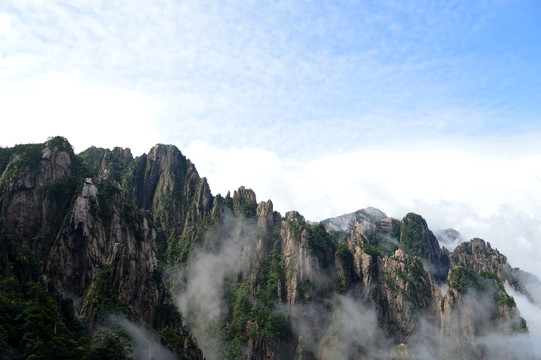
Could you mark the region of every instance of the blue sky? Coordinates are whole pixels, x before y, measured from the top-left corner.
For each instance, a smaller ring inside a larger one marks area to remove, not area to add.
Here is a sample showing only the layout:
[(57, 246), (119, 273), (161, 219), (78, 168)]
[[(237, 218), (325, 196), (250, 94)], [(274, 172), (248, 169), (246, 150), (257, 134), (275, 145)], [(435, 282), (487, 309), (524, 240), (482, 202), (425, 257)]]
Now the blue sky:
[(508, 256), (512, 264), (537, 273), (541, 249), (541, 147), (541, 3), (537, 1), (197, 1), (164, 0), (148, 2), (128, 0), (113, 1), (9, 0), (0, 2), (0, 92), (1, 146), (43, 141), (49, 136), (64, 135), (80, 152), (91, 145), (130, 147), (136, 156), (148, 151), (156, 143), (176, 144), (196, 164), (201, 175), (208, 177), (212, 192), (221, 194), (244, 185), (255, 189), (259, 200), (272, 199), (279, 212), (295, 209), (314, 221), (372, 205), (399, 219), (411, 210), (422, 214), (434, 230), (456, 227), (466, 239), (476, 236), (485, 238)]
[[(130, 126), (129, 119), (123, 119), (122, 113), (146, 123), (153, 136), (141, 145), (131, 143), (133, 136), (117, 137), (118, 144), (142, 153), (155, 141), (177, 143), (185, 147), (195, 139), (202, 139), (222, 147), (245, 145), (261, 147), (289, 158), (317, 156), (333, 151), (348, 151), (384, 144), (430, 138), (508, 136), (540, 130), (541, 96), (541, 4), (537, 1), (421, 2), (417, 1), (331, 2), (288, 1), (280, 2), (246, 1), (156, 1), (151, 4), (129, 1), (90, 1), (83, 5), (73, 5), (71, 1), (30, 1), (6, 1), (1, 6), (0, 34), (2, 38), (0, 79), (6, 92), (15, 84), (49, 81), (77, 99), (71, 100), (85, 102), (89, 86), (97, 92), (105, 88), (117, 94), (119, 106), (108, 115), (114, 104), (108, 104), (94, 115)], [(50, 116), (65, 121), (72, 115), (77, 119), (77, 109)], [(94, 142), (87, 137), (87, 141), (73, 141), (79, 150)], [(124, 102), (132, 101), (141, 108), (131, 113)], [(1, 140), (5, 144), (22, 140), (4, 134)], [(146, 118), (132, 114), (140, 111), (154, 113)], [(23, 118), (12, 108), (11, 118)], [(108, 139), (107, 146), (115, 146), (114, 140)], [(43, 134), (31, 137), (40, 142)]]

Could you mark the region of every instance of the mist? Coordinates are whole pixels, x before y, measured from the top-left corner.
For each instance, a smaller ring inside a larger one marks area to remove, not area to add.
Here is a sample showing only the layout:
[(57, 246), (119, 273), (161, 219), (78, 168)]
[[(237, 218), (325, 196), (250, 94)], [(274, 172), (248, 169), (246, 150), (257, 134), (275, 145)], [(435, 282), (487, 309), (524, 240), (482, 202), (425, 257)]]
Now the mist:
[(524, 284), (530, 295), (531, 299), (530, 299), (525, 295), (517, 292), (509, 286), (506, 286), (506, 290), (510, 295), (514, 297), (517, 306), (522, 316), (527, 322), (530, 336), (533, 341), (530, 342), (537, 358), (541, 358), (541, 342), (538, 340), (541, 339), (541, 283), (537, 282), (529, 282)]
[(130, 343), (133, 351), (130, 355), (135, 360), (174, 360), (176, 358), (172, 352), (160, 343), (156, 335), (150, 330), (141, 325), (127, 319), (124, 315), (113, 314), (108, 316), (102, 326), (106, 329), (117, 330), (123, 330), (129, 338)]
[(294, 332), (299, 338), (305, 351), (310, 351), (321, 359), (350, 359), (355, 358), (388, 359), (391, 341), (385, 338), (383, 332), (379, 326), (376, 311), (360, 301), (351, 296), (335, 295), (330, 300), (316, 301), (305, 304), (297, 304), (287, 310), (292, 318)]
[[(541, 278), (541, 271), (537, 261), (541, 256), (541, 229), (539, 208), (541, 189), (539, 169), (531, 164), (538, 163), (541, 156), (530, 144), (536, 144), (536, 135), (525, 137), (500, 138), (494, 145), (473, 138), (444, 142), (421, 141), (415, 144), (388, 144), (384, 147), (361, 149), (303, 161), (279, 155), (272, 149), (246, 147), (223, 149), (197, 140), (185, 148), (186, 154), (198, 165), (198, 169), (206, 176), (215, 191), (223, 193), (241, 184), (251, 187), (260, 197), (272, 199), (275, 209), (283, 213), (295, 209), (311, 221), (318, 221), (371, 206), (379, 209), (394, 218), (400, 219), (411, 211), (423, 216), (433, 231), (452, 228), (460, 232), (464, 241), (477, 237), (487, 240), (508, 257), (510, 263), (534, 274)], [(411, 176), (397, 176), (397, 174), (416, 174)], [(445, 247), (454, 248), (455, 243)]]
[[(541, 306), (531, 302), (525, 295), (517, 293), (507, 286), (507, 293), (515, 297), (518, 309), (516, 314), (511, 312), (508, 320), (495, 320), (493, 316), (498, 311), (495, 294), (496, 289), (489, 288), (482, 291), (469, 290), (445, 315), (441, 322), (432, 316), (420, 315), (415, 333), (408, 340), (408, 345), (395, 344), (395, 339), (386, 336), (378, 321), (378, 314), (372, 304), (356, 298), (352, 293), (345, 295), (336, 295), (331, 298), (292, 306), (282, 305), (279, 310), (291, 317), (294, 331), (304, 349), (312, 352), (319, 359), (387, 359), (403, 355), (416, 360), (430, 360), (460, 354), (487, 359), (540, 359), (541, 344), (536, 340), (541, 338)], [(541, 295), (541, 282), (526, 284), (534, 299)], [(529, 331), (523, 332), (515, 330), (521, 325), (521, 316), (527, 320)], [(447, 287), (444, 283), (442, 297), (447, 295)]]
[[(528, 322), (530, 334), (510, 331), (521, 321), (517, 314), (508, 323), (492, 323), (492, 316), (498, 309), (493, 291), (480, 292), (470, 291), (439, 322), (437, 312), (430, 316), (419, 315), (415, 334), (408, 339), (408, 345), (398, 344), (381, 326), (380, 314), (373, 303), (362, 299), (356, 290), (344, 295), (337, 295), (332, 289), (332, 274), (318, 268), (316, 258), (309, 253), (302, 264), (297, 264), (314, 285), (317, 293), (326, 295), (313, 297), (307, 303), (300, 299), (293, 305), (277, 301), (272, 307), (277, 315), (290, 320), (294, 338), (297, 343), (296, 355), (313, 354), (319, 359), (344, 359), (351, 358), (384, 359), (405, 354), (419, 360), (439, 358), (462, 352), (491, 359), (498, 359), (504, 357), (527, 359), (532, 358), (533, 339), (540, 339), (541, 308), (530, 303), (525, 296), (507, 291), (514, 295), (521, 314)], [(226, 283), (240, 281), (250, 275), (254, 264), (250, 262), (257, 244), (257, 223), (252, 219), (237, 218), (227, 209), (223, 215), (221, 223), (205, 234), (203, 242), (190, 257), (186, 265), (182, 269), (171, 270), (170, 277), (174, 283), (174, 301), (182, 312), (188, 328), (196, 337), (199, 345), (207, 359), (219, 359), (220, 334), (218, 330), (221, 322), (229, 319)], [(440, 241), (452, 247), (460, 242), (463, 236), (456, 231), (449, 231), (439, 234)], [(535, 298), (541, 296), (541, 287), (531, 288)], [(445, 301), (449, 293), (443, 283), (441, 295)], [(239, 356), (246, 355), (247, 347), (240, 350)], [(535, 353), (539, 357), (540, 345), (535, 345)], [(385, 239), (394, 245), (393, 239)]]
[[(530, 328), (530, 333), (512, 333), (510, 329), (520, 322), (519, 317), (493, 325), (492, 314), (497, 308), (492, 291), (481, 293), (472, 291), (463, 297), (458, 306), (445, 316), (442, 324), (434, 323), (434, 318), (419, 317), (416, 333), (408, 339), (408, 345), (395, 344), (395, 339), (386, 337), (378, 322), (378, 314), (371, 305), (350, 295), (336, 295), (331, 299), (295, 305), (291, 307), (282, 304), (281, 311), (291, 316), (294, 332), (305, 350), (312, 352), (319, 359), (387, 359), (391, 357), (404, 355), (417, 360), (430, 360), (460, 354), (488, 359), (531, 359), (538, 358), (540, 345), (534, 340), (539, 338), (539, 317), (535, 318), (536, 322)], [(528, 311), (521, 316), (530, 317)]]
[(206, 233), (203, 246), (194, 251), (184, 268), (171, 270), (170, 276), (174, 283), (174, 301), (183, 314), (188, 327), (197, 339), (199, 345), (207, 359), (218, 359), (216, 348), (220, 339), (216, 332), (216, 328), (219, 322), (228, 316), (228, 305), (225, 299), (225, 290), (226, 281), (231, 280), (235, 275), (245, 272), (248, 268), (248, 257), (243, 255), (243, 251), (256, 244), (257, 224), (253, 221), (234, 217), (230, 210), (226, 210), (223, 214), (221, 224)]

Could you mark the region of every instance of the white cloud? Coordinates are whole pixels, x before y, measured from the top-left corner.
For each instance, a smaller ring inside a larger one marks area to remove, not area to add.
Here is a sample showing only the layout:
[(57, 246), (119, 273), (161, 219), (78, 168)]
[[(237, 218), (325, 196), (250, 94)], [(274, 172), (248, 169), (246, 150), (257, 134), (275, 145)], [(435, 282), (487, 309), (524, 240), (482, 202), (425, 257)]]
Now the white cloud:
[(28, 142), (44, 142), (47, 137), (59, 135), (67, 137), (75, 146), (75, 151), (81, 151), (92, 145), (112, 148), (116, 146), (131, 147), (136, 155), (149, 150), (160, 138), (157, 133), (156, 123), (165, 106), (163, 102), (130, 90), (111, 87), (103, 84), (87, 82), (61, 73), (50, 73), (18, 83), (0, 83), (0, 96), (3, 100), (3, 105), (0, 109), (0, 118), (9, 119), (3, 126), (3, 130), (0, 136), (0, 144), (5, 146)]
[[(541, 338), (541, 308), (539, 302), (540, 299), (535, 299), (537, 303), (530, 302), (526, 296), (515, 292), (511, 287), (506, 287), (506, 291), (512, 296), (514, 297), (517, 307), (522, 317), (527, 320), (531, 346), (532, 346), (535, 352), (536, 356), (541, 357), (541, 343), (537, 340)], [(534, 289), (527, 289), (530, 291), (534, 290), (539, 292), (539, 284), (532, 284), (538, 288)]]
[[(126, 0), (113, 3), (97, 0), (76, 5), (64, 0), (50, 1), (13, 1), (1, 5), (0, 33), (11, 34), (0, 50), (0, 83), (34, 81), (50, 73), (76, 74), (80, 81), (102, 84), (106, 88), (129, 89), (143, 97), (157, 98), (168, 104), (167, 112), (157, 116), (159, 141), (187, 145), (196, 138), (224, 147), (243, 146), (270, 149), (281, 156), (295, 154), (301, 157), (362, 148), (362, 144), (373, 144), (405, 138), (417, 139), (447, 133), (475, 133), (486, 130), (493, 122), (516, 123), (525, 107), (510, 107), (505, 93), (483, 97), (487, 89), (500, 89), (514, 79), (504, 75), (522, 73), (500, 67), (496, 58), (484, 56), (475, 48), (463, 47), (482, 38), (484, 32), (501, 13), (503, 5), (487, 8), (483, 5), (422, 7), (414, 2), (401, 4), (383, 3), (315, 4), (302, 2), (212, 2), (164, 0), (145, 4)], [(26, 95), (30, 103), (39, 95), (29, 91)], [(135, 137), (130, 146), (137, 147), (140, 139)], [(75, 117), (85, 117), (81, 110)], [(36, 121), (26, 117), (27, 124)]]
[(486, 145), (469, 146), (463, 143), (439, 145), (428, 143), (411, 148), (396, 148), (392, 150), (371, 150), (340, 154), (305, 162), (284, 159), (271, 152), (257, 148), (242, 148), (220, 149), (200, 141), (194, 142), (182, 151), (197, 165), (200, 176), (206, 176), (214, 193), (225, 193), (242, 185), (252, 188), (258, 196), (258, 201), (272, 199), (275, 209), (283, 213), (290, 210), (299, 210), (308, 220), (320, 220), (370, 206), (377, 207), (392, 217), (401, 218), (409, 211), (420, 213), (434, 231), (450, 227), (458, 229), (466, 240), (475, 237), (482, 237), (507, 256), (510, 263), (541, 276), (537, 264), (541, 250), (541, 210), (538, 205), (541, 201), (541, 170), (532, 164), (541, 163), (541, 154), (517, 151), (524, 137), (500, 143), (497, 151)]
[(9, 38), (13, 36), (12, 20), (10, 16), (8, 14), (4, 13), (0, 13), (0, 38)]

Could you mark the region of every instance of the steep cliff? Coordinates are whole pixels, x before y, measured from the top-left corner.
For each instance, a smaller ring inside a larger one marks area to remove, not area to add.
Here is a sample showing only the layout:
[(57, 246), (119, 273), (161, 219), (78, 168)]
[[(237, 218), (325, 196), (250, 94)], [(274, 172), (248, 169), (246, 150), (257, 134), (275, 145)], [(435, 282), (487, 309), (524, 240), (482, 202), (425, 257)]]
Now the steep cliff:
[[(410, 213), (399, 219), (389, 218), (380, 210), (369, 208), (312, 224), (295, 210), (282, 215), (274, 210), (272, 200), (258, 202), (254, 191), (242, 186), (225, 196), (213, 195), (205, 178), (200, 177), (194, 165), (173, 145), (156, 145), (146, 154), (134, 158), (128, 148), (101, 149), (93, 147), (75, 156), (67, 140), (55, 137), (43, 144), (21, 145), (0, 151), (1, 303), (7, 311), (0, 311), (0, 344), (3, 357), (13, 358), (46, 353), (55, 341), (71, 351), (65, 358), (82, 357), (101, 348), (110, 340), (128, 353), (129, 345), (121, 333), (98, 333), (92, 342), (85, 340), (84, 328), (91, 332), (109, 324), (112, 313), (158, 331), (160, 341), (178, 358), (203, 359), (199, 345), (208, 359), (321, 359), (358, 358), (381, 359), (469, 358), (498, 359), (528, 358), (528, 330), (505, 286), (529, 295), (522, 280), (529, 276), (508, 264), (506, 257), (478, 238), (458, 245), (452, 253), (441, 246), (421, 215)], [(42, 345), (29, 346), (36, 335), (21, 324), (28, 300), (41, 296), (49, 304), (48, 313), (56, 315), (43, 319), (45, 332), (37, 337)], [(10, 321), (17, 324), (16, 329), (8, 326)], [(14, 309), (14, 299), (22, 299)], [(521, 347), (511, 346), (520, 339)]]
[[(10, 152), (8, 160), (2, 166), (0, 202), (0, 213), (3, 247), (8, 254), (4, 275), (5, 279), (17, 279), (25, 287), (25, 282), (31, 280), (64, 303), (71, 303), (72, 319), (68, 315), (66, 321), (74, 321), (73, 315), (77, 314), (87, 319), (86, 325), (91, 335), (110, 313), (122, 313), (130, 319), (156, 329), (181, 328), (185, 348), (175, 349), (178, 354), (189, 353), (188, 348), (198, 349), (182, 326), (181, 318), (169, 295), (157, 261), (156, 244), (157, 233), (152, 215), (126, 201), (117, 180), (122, 170), (118, 167), (106, 167), (105, 160), (119, 161), (128, 166), (132, 160), (129, 151), (102, 151), (104, 159), (99, 166), (100, 174), (91, 170), (80, 158), (75, 156), (68, 141), (57, 136), (43, 144), (27, 145), (5, 150)], [(39, 259), (35, 273), (40, 275), (39, 279), (23, 276), (26, 270), (23, 265), (14, 269), (9, 264), (10, 258), (16, 257), (23, 250)], [(194, 358), (202, 358), (200, 351), (190, 351)]]
[[(487, 340), (501, 336), (516, 339), (527, 333), (526, 323), (520, 316), (512, 297), (507, 294), (504, 284), (520, 284), (504, 257), (481, 240), (475, 239), (460, 246), (452, 253), (441, 247), (421, 216), (408, 213), (401, 221), (380, 216), (371, 218), (357, 217), (358, 221), (352, 221), (345, 235), (334, 228), (328, 233), (322, 224), (310, 224), (298, 213), (293, 211), (281, 216), (273, 215), (271, 223), (268, 212), (242, 212), (244, 218), (252, 216), (258, 224), (280, 223), (280, 231), (268, 232), (269, 240), (263, 242), (256, 234), (252, 244), (257, 244), (258, 252), (243, 253), (252, 261), (248, 271), (243, 272), (242, 279), (258, 279), (245, 289), (243, 299), (255, 298), (255, 304), (259, 303), (261, 283), (271, 287), (265, 290), (274, 301), (265, 305), (289, 323), (292, 338), (282, 339), (274, 337), (274, 346), (265, 335), (269, 325), (254, 315), (254, 307), (238, 308), (238, 296), (230, 305), (234, 316), (225, 320), (226, 336), (219, 341), (226, 344), (235, 339), (237, 352), (220, 353), (218, 357), (234, 358), (245, 357), (260, 359), (277, 358), (276, 348), (280, 349), (280, 358), (419, 358), (495, 358), (516, 359), (534, 355), (526, 349), (514, 350), (506, 349), (495, 351), (498, 346)], [(274, 260), (281, 272), (273, 273), (265, 266), (264, 254), (276, 253)], [(362, 330), (349, 322), (349, 318), (366, 323)], [(225, 286), (239, 286), (238, 278), (231, 277)], [(250, 192), (249, 209), (257, 208)], [(263, 209), (269, 203), (261, 202), (257, 209)], [(248, 190), (241, 188), (237, 194), (245, 194)], [(364, 337), (354, 331), (369, 332)], [(244, 337), (246, 349), (240, 345)]]
[[(156, 257), (156, 233), (150, 216), (124, 203), (119, 188), (108, 180), (102, 180), (96, 187), (91, 178), (87, 178), (79, 195), (72, 206), (71, 212), (54, 243), (45, 266), (46, 273), (59, 291), (82, 299), (79, 313), (93, 319), (106, 310), (121, 308), (130, 317), (143, 320), (149, 324), (154, 324), (157, 307), (171, 302), (167, 297), (165, 284), (159, 275), (159, 270)], [(114, 289), (114, 296), (111, 297), (110, 289)]]
[(46, 255), (63, 220), (63, 215), (70, 206), (73, 194), (77, 189), (79, 185), (77, 173), (81, 167), (68, 143), (58, 138), (54, 138), (43, 144), (20, 145), (10, 149), (2, 149), (7, 158), (0, 179), (0, 215), (3, 220), (3, 227), (5, 231), (23, 246), (27, 246), (42, 257)]
[(185, 260), (194, 246), (194, 242), (200, 239), (203, 228), (215, 219), (211, 212), (215, 203), (206, 179), (199, 176), (195, 167), (175, 146), (167, 145), (156, 145), (148, 153), (133, 159), (129, 149), (116, 148), (112, 150), (91, 148), (80, 154), (84, 160), (100, 177), (108, 179), (119, 184), (127, 203), (132, 204), (139, 209), (148, 211), (153, 219), (157, 232), (157, 243), (159, 255), (165, 262), (179, 263)]

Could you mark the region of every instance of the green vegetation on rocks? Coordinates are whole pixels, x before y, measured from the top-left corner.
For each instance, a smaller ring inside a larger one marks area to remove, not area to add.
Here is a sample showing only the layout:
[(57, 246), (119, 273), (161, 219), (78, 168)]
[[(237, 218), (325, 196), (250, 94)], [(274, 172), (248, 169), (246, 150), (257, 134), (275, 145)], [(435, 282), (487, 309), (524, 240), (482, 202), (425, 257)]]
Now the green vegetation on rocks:
[(338, 262), (337, 267), (337, 276), (335, 282), (335, 287), (338, 294), (344, 294), (348, 291), (351, 286), (352, 277), (351, 273), (353, 266), (354, 258), (352, 253), (348, 248), (346, 244), (342, 242), (338, 244), (336, 251), (336, 258)]
[(318, 224), (314, 226), (306, 226), (307, 233), (308, 245), (314, 256), (320, 261), (324, 268), (334, 265), (334, 255), (337, 246), (335, 240), (331, 236), (326, 230), (322, 224)]
[[(365, 344), (354, 344), (344, 350), (342, 328), (359, 333), (358, 323), (385, 335), (389, 346), (417, 339), (421, 319), (442, 319), (442, 332), (456, 330), (445, 327), (445, 319), (456, 315), (454, 305), (469, 292), (485, 295), (494, 302), (490, 321), (506, 323), (518, 317), (511, 330), (526, 329), (526, 322), (519, 318), (514, 299), (505, 292), (504, 280), (520, 291), (517, 272), (509, 267), (504, 256), (479, 239), (457, 247), (455, 254), (442, 250), (422, 217), (411, 212), (401, 220), (387, 218), (380, 210), (368, 209), (327, 221), (332, 231), (327, 231), (323, 223), (313, 225), (294, 210), (283, 216), (272, 210), (272, 201), (257, 203), (253, 190), (241, 187), (231, 195), (213, 197), (205, 178), (200, 178), (194, 166), (175, 146), (157, 145), (148, 153), (134, 159), (127, 148), (103, 149), (93, 147), (76, 156), (65, 138), (55, 137), (42, 144), (18, 145), (11, 148), (0, 148), (0, 313), (0, 357), (8, 359), (77, 358), (82, 360), (103, 358), (124, 359), (132, 356), (130, 341), (125, 333), (109, 330), (95, 333), (96, 325), (112, 313), (122, 313), (155, 329), (162, 343), (180, 359), (203, 359), (166, 287), (172, 272), (192, 265), (203, 251), (220, 258), (239, 255), (243, 263), (219, 273), (210, 265), (193, 268), (212, 277), (220, 277), (218, 292), (226, 295), (218, 301), (222, 318), (214, 319), (207, 335), (215, 335), (210, 351), (222, 359), (321, 358), (330, 349), (350, 358), (370, 356), (371, 347)], [(234, 255), (220, 248), (231, 234), (240, 244)], [(300, 334), (297, 319), (308, 324), (308, 334)], [(454, 349), (463, 359), (474, 353), (469, 349)], [(446, 278), (448, 293), (434, 296)], [(338, 304), (342, 305), (346, 318), (334, 312)], [(313, 312), (318, 323), (306, 321)], [(328, 331), (336, 325), (341, 331)], [(77, 297), (74, 303), (67, 295)]]
[(117, 288), (115, 285), (115, 275), (114, 268), (110, 267), (107, 267), (100, 270), (97, 275), (92, 287), (88, 302), (83, 304), (82, 313), (90, 319), (102, 318), (111, 313), (120, 312), (128, 316), (131, 315), (132, 310), (129, 305), (120, 302)]
[(400, 241), (407, 253), (413, 256), (424, 256), (424, 249), (428, 247), (427, 236), (425, 229), (426, 228), (426, 224), (423, 218), (419, 215), (413, 213), (409, 213), (403, 218), (400, 233)]

